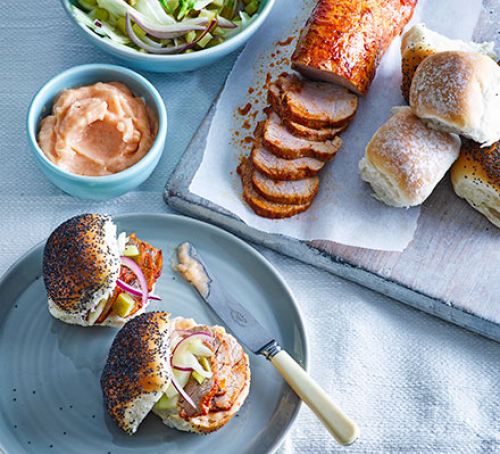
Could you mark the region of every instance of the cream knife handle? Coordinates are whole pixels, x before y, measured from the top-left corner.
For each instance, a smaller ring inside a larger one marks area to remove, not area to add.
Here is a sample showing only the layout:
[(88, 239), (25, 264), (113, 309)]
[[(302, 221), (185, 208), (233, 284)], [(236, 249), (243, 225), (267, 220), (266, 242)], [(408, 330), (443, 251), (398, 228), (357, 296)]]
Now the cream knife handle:
[(272, 356), (267, 357), (290, 386), (297, 394), (309, 407), (338, 442), (343, 445), (348, 445), (354, 442), (358, 438), (359, 430), (356, 424), (352, 421), (335, 405), (327, 394), (293, 358), (286, 351), (282, 350)]

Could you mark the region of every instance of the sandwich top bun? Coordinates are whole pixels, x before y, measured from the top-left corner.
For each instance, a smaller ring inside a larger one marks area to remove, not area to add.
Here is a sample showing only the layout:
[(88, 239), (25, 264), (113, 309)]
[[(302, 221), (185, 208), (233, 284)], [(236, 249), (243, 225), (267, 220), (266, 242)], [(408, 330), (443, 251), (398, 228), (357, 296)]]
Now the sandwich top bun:
[(43, 277), (49, 300), (49, 310), (53, 316), (68, 323), (88, 325), (87, 314), (95, 308), (103, 298), (108, 297), (115, 287), (120, 270), (120, 255), (116, 232), (116, 227), (109, 216), (98, 214), (82, 214), (74, 217), (63, 223), (50, 235), (44, 248), (42, 269)]
[(126, 323), (116, 336), (111, 347), (107, 361), (100, 380), (105, 406), (109, 414), (121, 429), (130, 434), (134, 433), (147, 415), (169, 386), (171, 378), (169, 338), (170, 334), (169, 314), (165, 312), (149, 312), (141, 315)]
[(403, 34), (401, 43), (402, 71), (402, 83), (401, 88), (403, 96), (407, 101), (409, 98), (410, 87), (415, 72), (419, 64), (427, 57), (435, 54), (439, 52), (455, 50), (480, 53), (496, 59), (493, 42), (489, 42), (477, 43), (451, 39), (427, 28), (424, 24), (416, 24)]
[(491, 222), (500, 229), (500, 141), (486, 148), (480, 148), (479, 144), (469, 140), (463, 142), (459, 158), (454, 164), (451, 170), (451, 178), (454, 189), (457, 195), (467, 200), (470, 205), (485, 216)]
[(458, 51), (446, 51), (427, 57), (418, 67), (413, 78), (410, 91), (410, 105), (414, 113), (432, 127), (444, 131), (460, 134), (484, 145), (488, 145), (500, 140), (500, 68), (491, 58), (478, 53)]

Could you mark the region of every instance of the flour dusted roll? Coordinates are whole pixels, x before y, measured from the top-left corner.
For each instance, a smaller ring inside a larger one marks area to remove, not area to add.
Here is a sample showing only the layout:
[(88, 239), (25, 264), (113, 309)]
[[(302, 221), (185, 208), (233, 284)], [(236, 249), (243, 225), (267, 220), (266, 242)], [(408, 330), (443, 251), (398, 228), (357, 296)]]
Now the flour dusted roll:
[(478, 52), (494, 59), (496, 59), (493, 42), (488, 42), (478, 43), (459, 40), (453, 40), (428, 28), (423, 24), (416, 24), (402, 35), (401, 50), (402, 83), (401, 88), (403, 96), (408, 100), (411, 83), (415, 72), (420, 63), (427, 57), (435, 54), (439, 52), (455, 50)]
[(427, 57), (418, 67), (413, 78), (410, 90), (410, 105), (415, 114), (432, 127), (439, 130), (460, 134), (484, 145), (488, 145), (500, 140), (500, 67), (490, 58), (480, 53), (456, 51), (446, 51)]
[(425, 201), (459, 155), (460, 140), (456, 135), (434, 130), (428, 127), (414, 115), (409, 107), (394, 108), (394, 113), (390, 119), (377, 130), (367, 146), (365, 154), (359, 164), (361, 178), (371, 184), (374, 191), (374, 197), (390, 206), (399, 207), (407, 207), (419, 205)]
[(464, 140), (459, 157), (452, 167), (451, 172), (451, 178), (454, 189), (457, 195), (463, 198), (475, 209), (487, 217), (487, 219), (500, 229), (500, 141), (486, 148), (480, 148), (479, 144), (469, 140)]

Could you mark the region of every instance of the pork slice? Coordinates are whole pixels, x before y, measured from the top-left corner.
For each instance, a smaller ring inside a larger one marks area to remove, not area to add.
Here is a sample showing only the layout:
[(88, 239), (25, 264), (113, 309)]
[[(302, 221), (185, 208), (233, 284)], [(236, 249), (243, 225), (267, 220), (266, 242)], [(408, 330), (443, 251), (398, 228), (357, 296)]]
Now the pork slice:
[(290, 74), (282, 74), (275, 83), (282, 94), (280, 99), (282, 118), (313, 128), (335, 127), (343, 125), (349, 122), (356, 112), (358, 104), (358, 97), (345, 88), (337, 85), (321, 82), (307, 81)]
[(262, 173), (273, 179), (280, 180), (299, 180), (316, 175), (324, 166), (326, 162), (313, 158), (300, 158), (291, 160), (287, 159), (283, 159), (278, 157), (258, 143), (253, 148), (251, 155), (252, 165)]
[(267, 114), (272, 111), (278, 115), (289, 132), (298, 137), (299, 137), (314, 141), (324, 141), (332, 139), (349, 125), (347, 121), (344, 125), (342, 125), (335, 127), (329, 127), (314, 128), (291, 120), (284, 115), (282, 104), (282, 94), (280, 88), (275, 84), (271, 84), (268, 90), (268, 94), (267, 98), (271, 108), (265, 109)]
[(284, 119), (283, 122), (289, 132), (298, 137), (314, 141), (319, 141), (321, 142), (333, 139), (348, 126), (348, 122), (344, 125), (337, 127), (312, 128), (295, 122)]
[(252, 172), (253, 170), (252, 163), (249, 158), (242, 158), (240, 165), (238, 167), (238, 172), (241, 178), (243, 190), (243, 198), (257, 215), (268, 218), (277, 219), (291, 217), (304, 211), (311, 205), (312, 201), (302, 204), (286, 204), (273, 202), (266, 199), (255, 191), (252, 181)]
[(213, 399), (211, 405), (211, 411), (230, 410), (238, 397), (242, 389), (249, 378), (248, 373), (248, 369), (246, 364), (244, 351), (240, 344), (231, 336), (226, 335), (224, 339), (227, 357), (229, 361), (229, 366), (226, 373), (219, 374), (219, 377), (223, 376), (225, 378), (219, 378), (219, 383), (220, 387), (219, 391)]
[(223, 365), (226, 361), (225, 351), (221, 349), (222, 341), (210, 327), (203, 325), (190, 327), (189, 331), (193, 332), (200, 331), (205, 331), (214, 334), (214, 338), (208, 341), (210, 347), (216, 354), (210, 358), (211, 368), (213, 373), (212, 377), (206, 379), (200, 384), (191, 376), (184, 389), (198, 408), (194, 408), (181, 396), (179, 396), (177, 408), (178, 407), (179, 414), (183, 419), (188, 419), (195, 416), (207, 414), (210, 410), (211, 401), (218, 391), (219, 387), (219, 373)]
[(315, 176), (300, 180), (294, 181), (284, 181), (274, 180), (254, 169), (252, 175), (252, 182), (256, 191), (261, 194), (264, 198), (273, 202), (291, 204), (301, 204), (311, 202), (317, 194), (319, 186), (319, 178)]
[(312, 157), (326, 161), (331, 159), (340, 148), (342, 141), (338, 136), (332, 140), (321, 142), (317, 141), (313, 141), (293, 135), (283, 124), (279, 116), (275, 113), (271, 112), (262, 127), (262, 142), (265, 147), (274, 153), (279, 157), (286, 159), (295, 159), (305, 157)]

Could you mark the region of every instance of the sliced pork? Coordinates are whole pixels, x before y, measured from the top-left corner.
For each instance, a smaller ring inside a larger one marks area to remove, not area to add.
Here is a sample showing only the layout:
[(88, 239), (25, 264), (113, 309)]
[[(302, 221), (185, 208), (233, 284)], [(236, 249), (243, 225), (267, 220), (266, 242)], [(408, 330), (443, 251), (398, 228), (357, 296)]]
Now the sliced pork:
[(279, 76), (275, 84), (269, 91), (268, 97), (274, 107), (277, 103), (281, 111), (282, 118), (313, 128), (333, 127), (343, 125), (352, 119), (357, 109), (358, 103), (358, 98), (344, 87), (322, 82), (306, 81), (292, 74), (285, 74)]
[(311, 202), (317, 194), (319, 187), (319, 178), (316, 176), (296, 181), (286, 181), (274, 180), (254, 169), (252, 173), (252, 182), (255, 190), (268, 200), (273, 202), (289, 204), (302, 204)]
[(326, 161), (331, 159), (339, 149), (342, 143), (341, 139), (337, 137), (330, 141), (313, 141), (293, 135), (283, 124), (279, 116), (272, 111), (262, 126), (262, 141), (263, 145), (279, 157), (286, 159), (295, 159), (305, 157), (312, 157)]
[(254, 188), (252, 181), (252, 162), (247, 158), (242, 158), (240, 165), (238, 167), (238, 172), (241, 178), (243, 189), (243, 196), (245, 200), (255, 212), (257, 215), (268, 218), (277, 219), (291, 217), (304, 211), (312, 204), (312, 199), (310, 202), (301, 204), (287, 204), (272, 202), (261, 196)]
[(267, 108), (265, 112), (269, 115), (270, 110), (274, 112), (280, 116), (281, 120), (288, 130), (291, 133), (296, 136), (315, 141), (324, 141), (332, 139), (347, 127), (349, 123), (335, 127), (331, 127), (313, 128), (293, 121), (286, 117), (283, 112), (282, 99), (281, 91), (276, 84), (271, 84), (268, 90), (268, 101), (271, 105), (271, 109)]
[(301, 158), (292, 160), (279, 158), (261, 145), (257, 144), (253, 149), (251, 155), (252, 164), (257, 169), (264, 174), (273, 179), (280, 180), (298, 180), (316, 175), (324, 166), (326, 162), (313, 158)]

